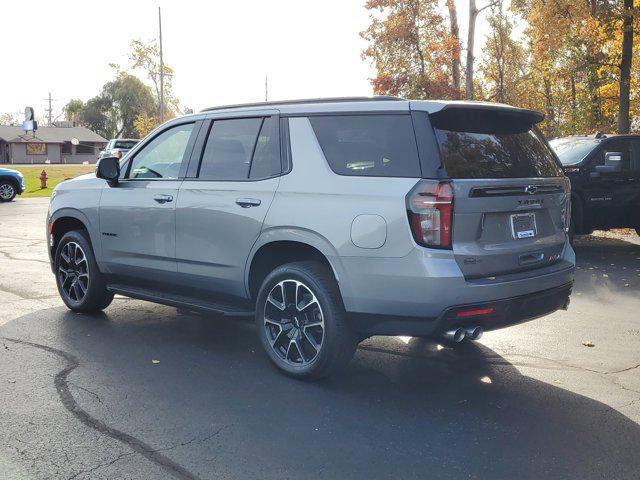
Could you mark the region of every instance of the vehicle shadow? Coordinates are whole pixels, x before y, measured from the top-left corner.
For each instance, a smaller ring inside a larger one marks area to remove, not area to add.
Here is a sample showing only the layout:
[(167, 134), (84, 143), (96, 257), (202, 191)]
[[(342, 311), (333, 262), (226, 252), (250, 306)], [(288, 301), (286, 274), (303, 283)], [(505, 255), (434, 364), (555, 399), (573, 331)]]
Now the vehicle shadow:
[(640, 290), (640, 244), (618, 238), (610, 238), (591, 235), (583, 236), (577, 236), (573, 247), (576, 253), (576, 266), (574, 294), (584, 294), (602, 301), (615, 302), (617, 296), (637, 297)]
[(165, 454), (204, 479), (227, 475), (231, 478), (481, 478), (502, 479), (525, 478), (638, 478), (639, 466), (640, 425), (605, 404), (521, 374), (515, 366), (478, 341), (450, 349), (428, 340), (398, 337), (376, 337), (363, 342), (345, 372), (316, 383), (295, 381), (280, 374), (269, 364), (257, 340), (252, 322), (177, 314), (175, 309), (124, 300), (100, 316), (75, 315), (60, 309), (47, 310), (12, 322), (1, 329), (2, 336), (25, 337), (65, 349), (77, 357), (81, 366), (71, 374), (73, 384), (92, 391), (74, 390), (78, 403), (92, 415), (158, 448), (175, 445)]
[(631, 296), (635, 298), (640, 290), (640, 244), (618, 238), (609, 238), (592, 235), (588, 236), (577, 236), (574, 245), (577, 265), (574, 291), (592, 295), (597, 294), (600, 299), (610, 299), (616, 295)]

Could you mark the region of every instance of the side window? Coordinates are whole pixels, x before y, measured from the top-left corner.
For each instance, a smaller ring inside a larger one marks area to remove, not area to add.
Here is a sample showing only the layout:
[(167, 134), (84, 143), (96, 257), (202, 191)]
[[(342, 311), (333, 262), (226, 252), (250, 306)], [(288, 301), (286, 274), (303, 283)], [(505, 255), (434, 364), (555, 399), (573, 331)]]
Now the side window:
[(176, 126), (165, 131), (146, 144), (135, 156), (132, 160), (128, 178), (135, 179), (174, 179), (178, 177), (183, 159), (194, 124), (190, 123)]
[(629, 161), (630, 170), (640, 174), (640, 139), (634, 139), (629, 141), (630, 145), (630, 163)]
[(600, 148), (591, 166), (604, 165), (605, 161), (605, 153), (610, 152), (618, 152), (622, 153), (622, 158), (621, 171), (630, 171), (630, 151), (631, 143), (629, 140), (621, 139), (614, 139), (605, 143)]
[(217, 180), (246, 180), (249, 176), (250, 162), (262, 121), (261, 117), (260, 118), (218, 120), (213, 122), (208, 136), (201, 163), (198, 177), (202, 179)]
[(320, 116), (308, 117), (319, 143), (331, 169), (337, 174), (355, 176), (408, 177), (421, 177), (421, 171), (411, 117), (402, 114), (379, 115), (354, 115)]
[(251, 164), (249, 178), (256, 179), (269, 177), (281, 173), (281, 164), (280, 155), (279, 136), (277, 120), (273, 117), (268, 117), (264, 119), (255, 147), (253, 158)]

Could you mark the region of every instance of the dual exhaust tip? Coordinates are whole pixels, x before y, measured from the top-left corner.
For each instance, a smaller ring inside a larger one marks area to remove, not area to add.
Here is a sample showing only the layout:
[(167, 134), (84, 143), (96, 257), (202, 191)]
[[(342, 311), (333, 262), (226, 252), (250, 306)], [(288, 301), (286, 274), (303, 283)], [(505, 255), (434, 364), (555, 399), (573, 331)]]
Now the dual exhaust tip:
[(453, 329), (444, 332), (443, 336), (447, 341), (457, 343), (461, 342), (466, 339), (475, 340), (479, 340), (483, 333), (482, 327), (478, 326), (472, 326), (468, 327), (460, 327)]

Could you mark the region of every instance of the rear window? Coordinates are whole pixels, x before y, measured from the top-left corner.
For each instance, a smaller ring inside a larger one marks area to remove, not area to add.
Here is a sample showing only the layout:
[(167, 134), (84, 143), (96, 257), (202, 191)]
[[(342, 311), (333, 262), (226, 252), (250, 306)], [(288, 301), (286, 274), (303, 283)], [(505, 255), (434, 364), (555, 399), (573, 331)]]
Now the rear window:
[(552, 152), (544, 141), (541, 134), (528, 118), (509, 112), (455, 109), (451, 109), (429, 116), (434, 128), (444, 168), (450, 178), (529, 178), (562, 176), (562, 172)]
[(316, 116), (308, 118), (331, 169), (337, 174), (355, 176), (408, 177), (421, 177), (421, 172), (416, 143), (410, 116), (400, 114), (374, 115), (350, 115)]
[(137, 141), (116, 141), (114, 147), (112, 148), (125, 149), (130, 149), (138, 143)]

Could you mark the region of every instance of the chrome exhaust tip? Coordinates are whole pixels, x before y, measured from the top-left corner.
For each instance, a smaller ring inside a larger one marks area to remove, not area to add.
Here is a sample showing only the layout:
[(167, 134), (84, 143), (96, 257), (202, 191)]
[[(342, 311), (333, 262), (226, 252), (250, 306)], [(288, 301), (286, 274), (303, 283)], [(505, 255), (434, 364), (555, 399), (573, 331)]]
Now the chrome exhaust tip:
[(458, 343), (464, 340), (466, 335), (465, 329), (461, 328), (452, 329), (444, 332), (443, 337), (448, 341)]
[(482, 337), (483, 333), (483, 328), (479, 326), (473, 326), (469, 327), (465, 327), (465, 337), (471, 340), (478, 340)]

